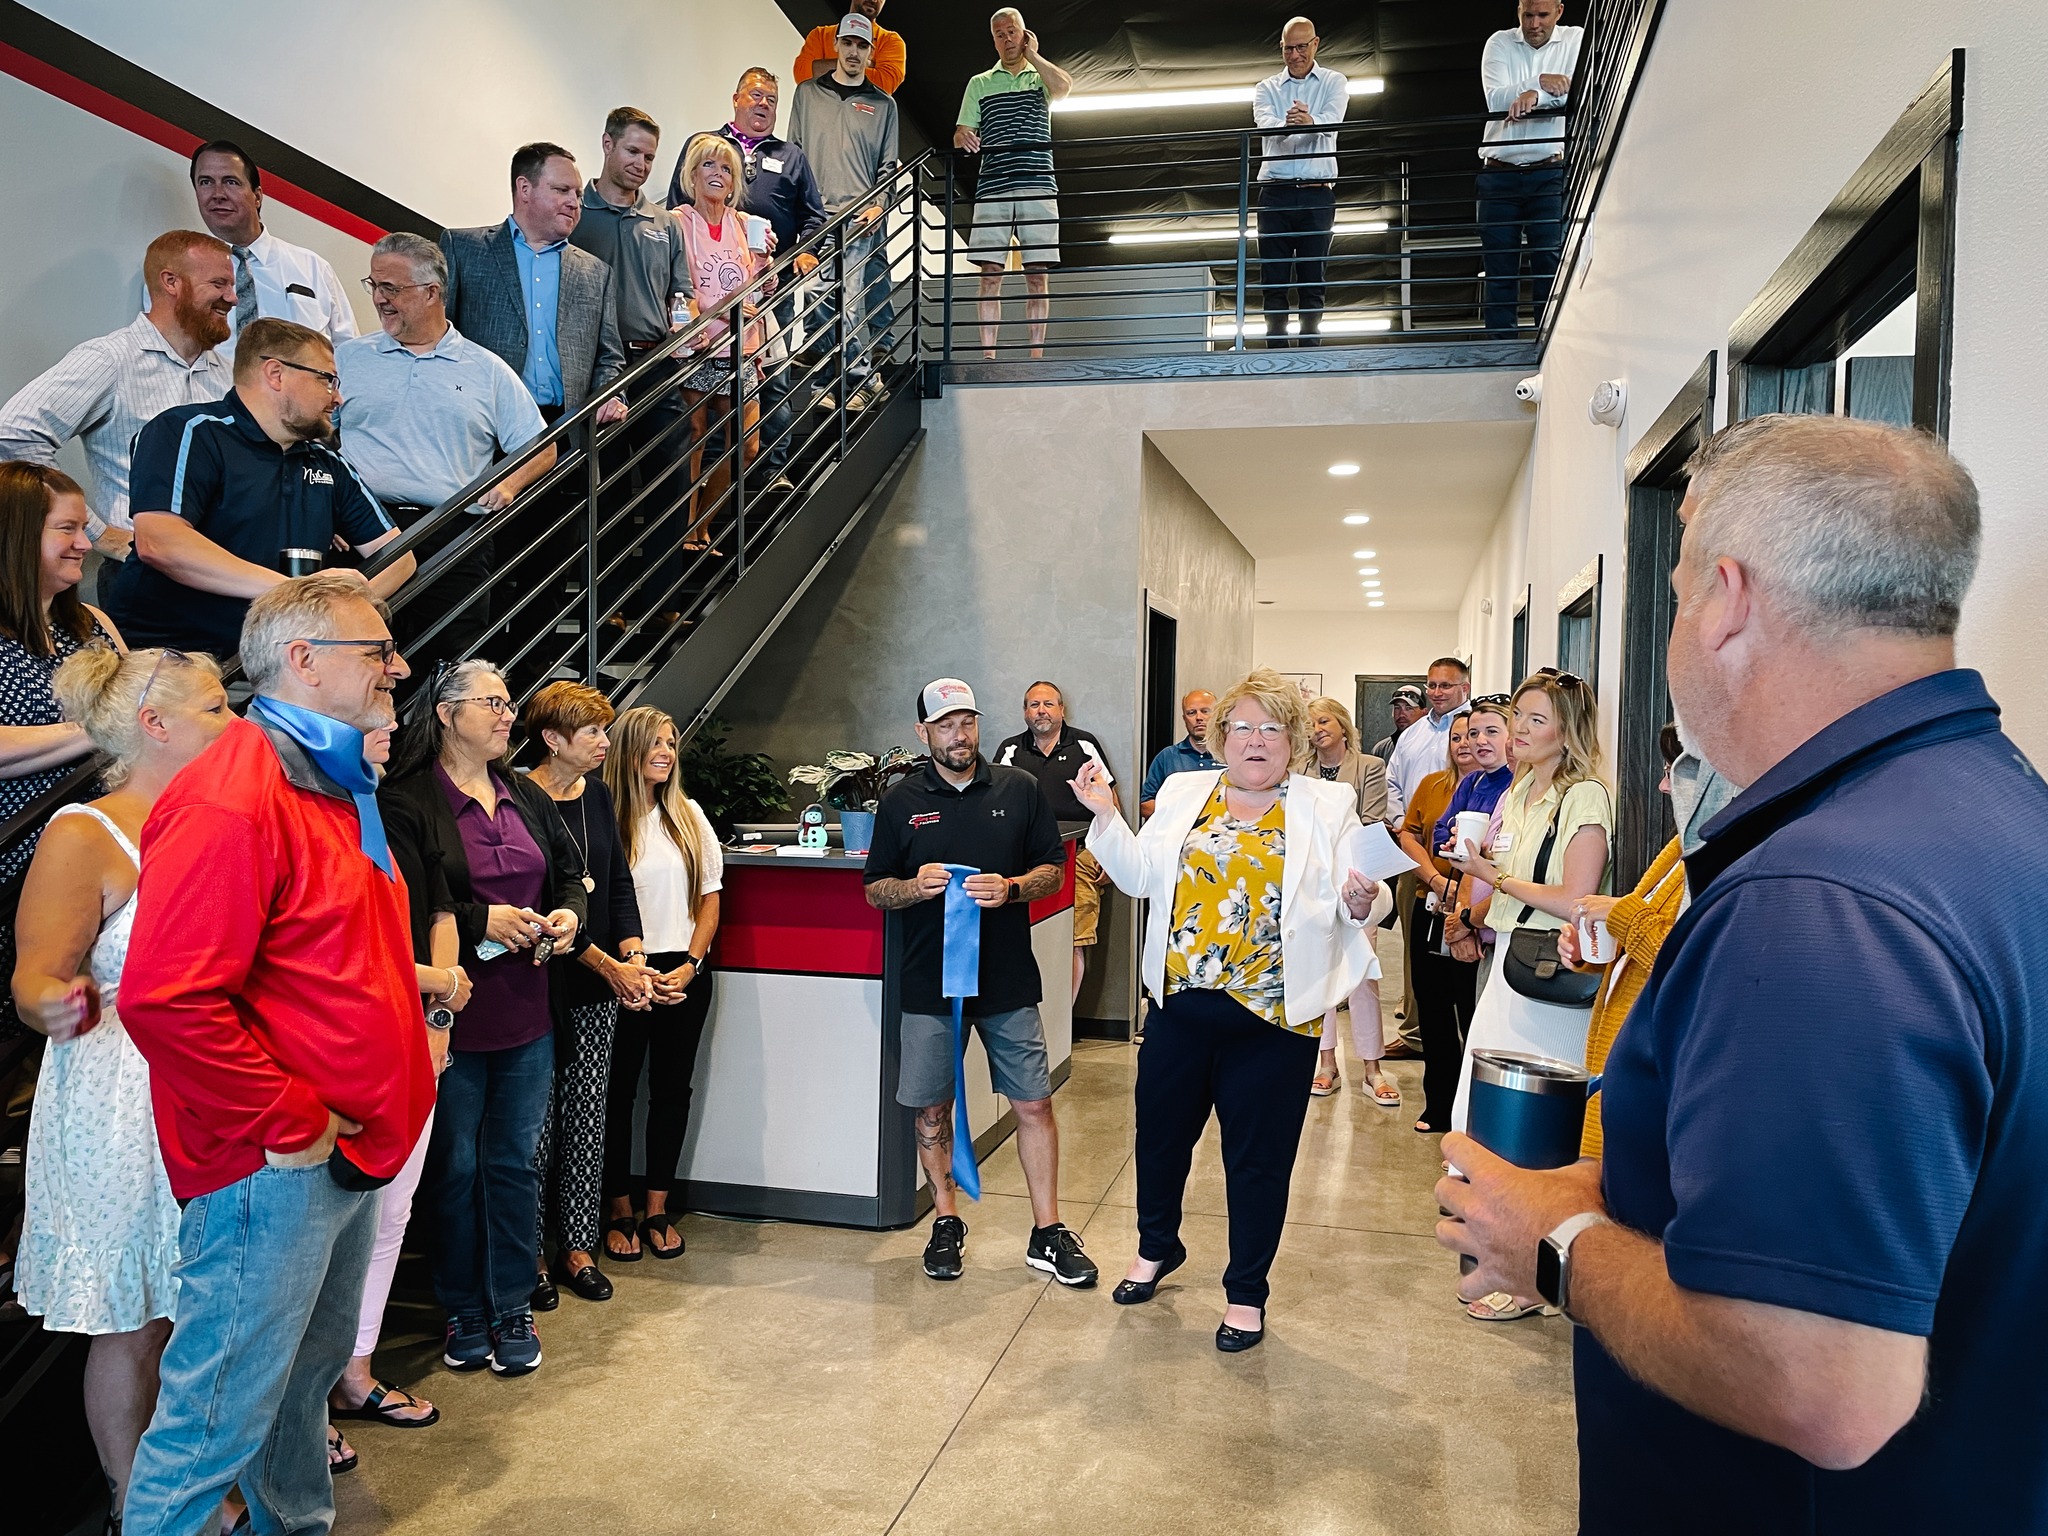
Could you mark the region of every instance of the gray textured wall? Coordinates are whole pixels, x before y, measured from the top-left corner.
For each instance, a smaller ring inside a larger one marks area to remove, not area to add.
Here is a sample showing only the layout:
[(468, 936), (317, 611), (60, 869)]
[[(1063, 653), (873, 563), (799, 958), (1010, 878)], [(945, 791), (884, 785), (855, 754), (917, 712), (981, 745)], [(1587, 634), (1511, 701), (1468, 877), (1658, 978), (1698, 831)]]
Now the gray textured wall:
[(1140, 575), (1143, 588), (1164, 598), (1178, 616), (1177, 693), (1203, 686), (1217, 692), (1247, 672), (1252, 664), (1256, 565), (1251, 555), (1160, 451), (1148, 441), (1143, 446), (1144, 511)]

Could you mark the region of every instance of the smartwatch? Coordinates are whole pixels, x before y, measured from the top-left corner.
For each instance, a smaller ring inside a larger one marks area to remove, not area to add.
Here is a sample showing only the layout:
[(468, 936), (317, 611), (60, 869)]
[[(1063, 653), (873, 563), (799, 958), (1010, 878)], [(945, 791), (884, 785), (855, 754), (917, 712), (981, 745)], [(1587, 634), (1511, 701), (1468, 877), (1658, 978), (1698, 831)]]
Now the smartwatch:
[(1571, 1271), (1570, 1249), (1577, 1237), (1590, 1227), (1607, 1223), (1608, 1217), (1596, 1212), (1582, 1212), (1565, 1220), (1539, 1242), (1536, 1255), (1537, 1290), (1542, 1299), (1570, 1317)]
[(1023, 900), (1020, 884), (1016, 879), (1006, 881), (1006, 901), (1012, 903)]
[(454, 1012), (445, 1006), (438, 1006), (426, 1011), (425, 1020), (429, 1028), (442, 1032), (450, 1031), (455, 1020)]

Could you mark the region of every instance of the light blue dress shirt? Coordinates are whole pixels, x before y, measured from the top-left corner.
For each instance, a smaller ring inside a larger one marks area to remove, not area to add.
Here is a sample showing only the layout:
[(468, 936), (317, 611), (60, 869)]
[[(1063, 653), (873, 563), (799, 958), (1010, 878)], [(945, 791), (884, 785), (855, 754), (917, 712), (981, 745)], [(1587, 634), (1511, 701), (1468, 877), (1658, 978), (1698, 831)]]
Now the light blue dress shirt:
[(527, 355), (520, 377), (538, 406), (560, 406), (564, 401), (561, 359), (557, 339), (557, 329), (562, 251), (568, 241), (560, 240), (539, 248), (530, 245), (516, 221), (508, 219), (518, 271), (528, 332)]
[[(1260, 82), (1254, 90), (1254, 125), (1262, 130), (1285, 129), (1287, 113), (1296, 99), (1304, 103), (1316, 124), (1342, 124), (1348, 107), (1348, 82), (1346, 76), (1316, 64), (1305, 77), (1294, 79), (1285, 68)], [(1333, 183), (1338, 176), (1336, 132), (1297, 129), (1263, 134), (1259, 181), (1292, 180)], [(1287, 159), (1279, 157), (1311, 155), (1317, 158)]]

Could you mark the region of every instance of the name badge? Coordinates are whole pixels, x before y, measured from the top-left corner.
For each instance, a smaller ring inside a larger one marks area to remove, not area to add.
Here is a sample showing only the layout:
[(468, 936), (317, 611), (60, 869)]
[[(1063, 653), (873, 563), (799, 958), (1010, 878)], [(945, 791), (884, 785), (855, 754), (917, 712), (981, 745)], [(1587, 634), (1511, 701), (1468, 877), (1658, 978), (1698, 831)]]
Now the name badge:
[(779, 174), (784, 171), (784, 163), (780, 158), (770, 157), (764, 157), (761, 162), (762, 168), (767, 172)]
[(1492, 846), (1492, 853), (1496, 864), (1503, 857), (1512, 851), (1514, 839), (1513, 834), (1504, 829), (1496, 836)]

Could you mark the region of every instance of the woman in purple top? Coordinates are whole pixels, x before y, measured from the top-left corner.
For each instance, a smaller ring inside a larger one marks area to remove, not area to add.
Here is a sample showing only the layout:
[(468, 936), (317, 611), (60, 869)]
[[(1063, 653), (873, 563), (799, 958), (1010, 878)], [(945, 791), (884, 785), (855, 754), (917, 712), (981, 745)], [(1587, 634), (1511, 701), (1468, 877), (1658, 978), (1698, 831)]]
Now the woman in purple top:
[(502, 675), (486, 661), (467, 661), (439, 670), (400, 739), (380, 799), (390, 843), (413, 898), (416, 945), (431, 917), (422, 894), (443, 887), (457, 924), (473, 994), (453, 1029), (450, 1064), (442, 1076), (423, 1186), (435, 1215), (434, 1286), (448, 1317), (443, 1360), (451, 1369), (517, 1375), (536, 1369), (542, 1359), (531, 1311), (539, 1188), (536, 1154), (553, 1078), (554, 1044), (547, 960), (557, 948), (570, 951), (588, 915), (580, 863), (554, 803), (543, 791), (501, 767), (517, 712)]

